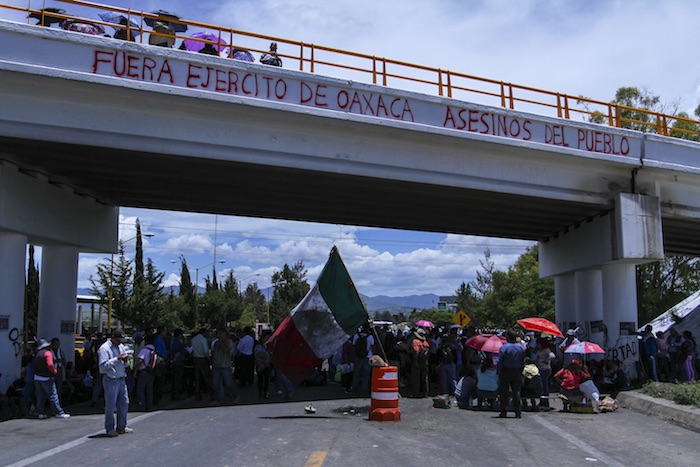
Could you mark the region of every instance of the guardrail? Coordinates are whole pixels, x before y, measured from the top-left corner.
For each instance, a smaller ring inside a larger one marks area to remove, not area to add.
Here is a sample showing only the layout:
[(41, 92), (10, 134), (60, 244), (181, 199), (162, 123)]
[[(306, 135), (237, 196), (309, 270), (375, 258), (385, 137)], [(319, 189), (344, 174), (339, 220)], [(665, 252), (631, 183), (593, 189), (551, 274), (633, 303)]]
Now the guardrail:
[[(700, 140), (700, 121), (691, 119), (579, 96), (575, 96), (518, 84), (366, 54), (297, 41), (179, 18), (167, 17), (168, 22), (210, 32), (219, 38), (217, 42), (195, 39), (183, 34), (170, 34), (155, 32), (145, 23), (163, 17), (158, 14), (78, 0), (56, 0), (94, 14), (90, 17), (73, 15), (66, 12), (58, 13), (44, 11), (45, 1), (18, 0), (27, 6), (0, 4), (0, 8), (24, 12), (35, 17), (39, 24), (69, 20), (80, 21), (120, 30), (128, 40), (143, 42), (146, 33), (164, 38), (196, 40), (207, 43), (225, 44), (230, 56), (234, 48), (266, 54), (268, 42), (280, 43), (278, 54), (287, 64), (291, 63), (302, 71), (404, 89), (511, 109), (568, 119), (591, 120), (614, 127), (632, 127), (661, 135)], [(108, 11), (116, 13), (126, 17), (125, 26), (100, 20), (96, 13)]]

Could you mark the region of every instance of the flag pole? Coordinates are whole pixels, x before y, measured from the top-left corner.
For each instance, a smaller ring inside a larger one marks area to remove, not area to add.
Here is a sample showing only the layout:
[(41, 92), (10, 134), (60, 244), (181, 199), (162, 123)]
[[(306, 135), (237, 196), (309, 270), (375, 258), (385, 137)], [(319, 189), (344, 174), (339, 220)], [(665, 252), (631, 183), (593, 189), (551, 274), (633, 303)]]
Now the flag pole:
[(380, 340), (378, 334), (374, 325), (372, 321), (368, 316), (367, 322), (368, 320), (369, 327), (373, 333), (375, 342), (378, 346), (381, 352), (381, 355), (388, 366), (389, 363), (388, 358), (384, 349), (383, 344)]

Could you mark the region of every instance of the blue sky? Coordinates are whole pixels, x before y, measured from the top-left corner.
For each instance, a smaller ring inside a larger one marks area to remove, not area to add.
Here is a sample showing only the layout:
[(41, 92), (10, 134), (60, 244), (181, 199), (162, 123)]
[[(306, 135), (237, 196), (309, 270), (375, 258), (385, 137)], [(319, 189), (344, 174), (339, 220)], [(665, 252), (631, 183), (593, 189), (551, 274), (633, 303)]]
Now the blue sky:
[[(699, 104), (700, 61), (689, 58), (696, 40), (700, 2), (676, 1), (647, 1), (465, 0), (332, 0), (160, 0), (104, 0), (108, 4), (148, 11), (160, 8), (172, 11), (188, 19), (437, 67), (607, 101), (620, 86), (640, 86), (661, 97), (669, 107), (691, 112)], [(238, 278), (267, 287), (274, 271), (300, 260), (307, 266), (310, 282), (316, 279), (332, 245), (337, 245), (360, 291), (367, 295), (452, 294), (461, 282), (473, 280), (487, 246), (500, 270), (509, 267), (531, 242), (392, 230), (122, 208), (119, 238), (133, 238), (135, 218), (140, 218), (144, 231), (155, 235), (146, 241), (145, 252), (167, 276), (166, 284), (177, 284), (179, 267), (170, 261), (184, 255), (192, 271), (215, 260), (227, 260), (218, 267), (223, 274), (232, 268)], [(89, 277), (106, 255), (80, 255), (79, 287), (89, 287)], [(74, 6), (47, 0), (45, 6), (58, 6), (76, 14), (81, 12)], [(126, 254), (133, 255), (133, 242), (128, 242)], [(210, 269), (200, 269), (200, 284)], [(26, 6), (26, 0), (14, 0), (8, 3)], [(83, 14), (95, 17), (96, 10)], [(40, 9), (40, 0), (31, 5)]]

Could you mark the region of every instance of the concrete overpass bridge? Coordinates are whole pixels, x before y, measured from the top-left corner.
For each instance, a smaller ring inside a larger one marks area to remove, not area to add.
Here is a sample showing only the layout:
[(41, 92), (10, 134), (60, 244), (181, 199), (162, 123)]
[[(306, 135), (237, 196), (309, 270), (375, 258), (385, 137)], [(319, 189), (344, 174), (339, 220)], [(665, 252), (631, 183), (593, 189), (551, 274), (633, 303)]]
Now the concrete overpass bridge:
[(0, 21), (0, 204), (0, 389), (6, 388), (19, 371), (15, 332), (22, 327), (26, 243), (43, 245), (39, 330), (40, 337), (60, 336), (68, 349), (72, 346), (78, 252), (116, 252), (118, 208), (124, 206), (214, 213), (480, 235), (540, 241), (541, 275), (555, 278), (558, 324), (584, 323), (591, 339), (606, 345), (609, 353), (633, 365), (637, 339), (626, 334), (636, 327), (635, 265), (662, 258), (665, 253), (698, 254), (700, 227), (700, 145), (684, 140), (481, 105), (442, 96), (434, 96), (285, 69), (10, 22)]

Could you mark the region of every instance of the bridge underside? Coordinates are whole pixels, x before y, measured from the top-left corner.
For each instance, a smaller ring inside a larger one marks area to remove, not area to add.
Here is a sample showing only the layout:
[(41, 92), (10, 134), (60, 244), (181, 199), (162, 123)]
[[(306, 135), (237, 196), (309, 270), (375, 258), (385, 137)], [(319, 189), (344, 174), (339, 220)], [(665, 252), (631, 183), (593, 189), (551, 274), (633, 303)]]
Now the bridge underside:
[[(11, 161), (25, 170), (34, 170), (48, 175), (51, 182), (68, 185), (109, 205), (260, 217), (426, 231), (435, 231), (540, 241), (566, 226), (574, 226), (601, 213), (601, 207), (597, 205), (425, 184), (257, 165), (121, 150), (7, 138), (0, 138), (0, 157)], [(664, 218), (664, 244), (667, 252), (700, 253), (697, 239), (700, 235), (700, 224)]]
[(564, 227), (601, 213), (601, 206), (539, 198), (495, 193), (451, 187), (266, 166), (202, 159), (82, 146), (0, 138), (0, 157), (11, 161), (25, 170), (34, 170), (48, 175), (51, 182), (70, 185), (78, 191), (110, 205), (286, 219), (426, 231), (436, 231), (533, 240), (541, 240)]

